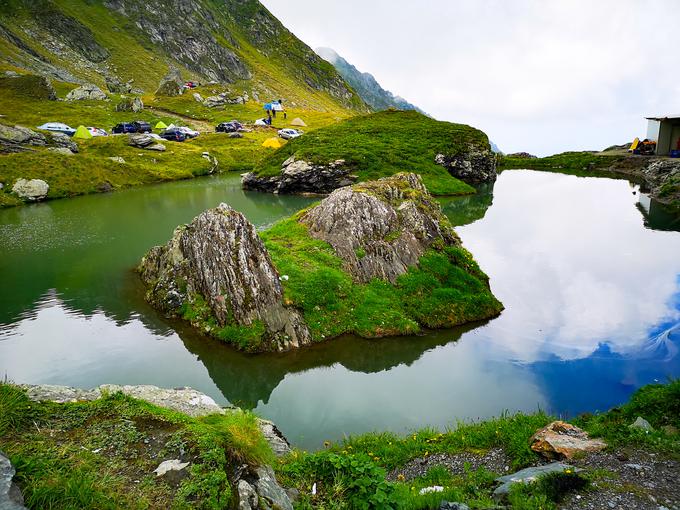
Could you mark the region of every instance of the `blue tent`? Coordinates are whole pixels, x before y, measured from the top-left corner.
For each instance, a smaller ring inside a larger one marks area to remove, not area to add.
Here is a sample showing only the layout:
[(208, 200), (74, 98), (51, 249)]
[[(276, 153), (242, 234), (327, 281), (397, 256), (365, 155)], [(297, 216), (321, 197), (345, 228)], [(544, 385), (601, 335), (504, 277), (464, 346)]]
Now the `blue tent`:
[(283, 107), (280, 103), (279, 101), (271, 101), (273, 102), (265, 103), (264, 106), (264, 110), (267, 111), (283, 111)]

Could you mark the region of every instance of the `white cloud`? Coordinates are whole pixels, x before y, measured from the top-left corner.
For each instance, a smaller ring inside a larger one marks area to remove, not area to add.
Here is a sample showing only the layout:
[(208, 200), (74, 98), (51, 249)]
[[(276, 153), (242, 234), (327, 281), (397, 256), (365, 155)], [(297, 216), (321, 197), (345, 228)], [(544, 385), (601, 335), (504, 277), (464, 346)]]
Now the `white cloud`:
[(674, 42), (680, 5), (676, 0), (633, 0), (565, 1), (439, 0), (417, 3), (403, 0), (379, 1), (262, 0), (265, 5), (293, 32), (311, 46), (330, 46), (361, 70), (371, 72), (384, 87), (402, 96), (441, 119), (467, 123), (483, 129), (507, 152), (522, 150), (545, 154), (574, 149), (593, 149), (624, 142), (645, 133), (645, 114), (680, 111), (680, 72), (674, 64), (678, 57)]

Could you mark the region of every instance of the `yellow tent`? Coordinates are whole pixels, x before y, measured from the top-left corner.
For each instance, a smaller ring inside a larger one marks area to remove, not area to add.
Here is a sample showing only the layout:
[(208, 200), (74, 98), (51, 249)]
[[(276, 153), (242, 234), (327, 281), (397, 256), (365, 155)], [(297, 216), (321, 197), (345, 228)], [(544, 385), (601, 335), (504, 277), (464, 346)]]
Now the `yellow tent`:
[(281, 142), (278, 138), (273, 137), (264, 141), (262, 145), (264, 147), (277, 149), (283, 146)]
[(298, 118), (300, 117), (296, 118), (291, 121), (291, 125), (296, 126), (304, 127), (307, 126), (305, 122), (300, 118)]
[(88, 139), (93, 138), (93, 136), (90, 132), (85, 126), (81, 125), (77, 128), (77, 129), (75, 133), (73, 134), (73, 138), (82, 139)]
[(155, 129), (165, 129), (168, 127), (163, 121), (159, 121), (155, 126)]

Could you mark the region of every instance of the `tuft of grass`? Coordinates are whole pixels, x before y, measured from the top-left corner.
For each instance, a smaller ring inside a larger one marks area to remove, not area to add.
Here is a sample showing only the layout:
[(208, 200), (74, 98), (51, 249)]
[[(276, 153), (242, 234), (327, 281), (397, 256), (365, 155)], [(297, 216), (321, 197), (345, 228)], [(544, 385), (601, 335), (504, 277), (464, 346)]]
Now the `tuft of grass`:
[(470, 143), (489, 150), (488, 138), (483, 132), (465, 125), (437, 121), (414, 111), (385, 111), (367, 115), (354, 117), (330, 126), (313, 131), (293, 140), (260, 162), (255, 169), (256, 173), (263, 176), (278, 175), (281, 171), (281, 164), (291, 156), (320, 164), (343, 159), (360, 181), (368, 181), (406, 171), (420, 174), (429, 191), (435, 195), (458, 195), (475, 193), (474, 188), (451, 176), (447, 170), (435, 163), (435, 156), (440, 153), (454, 156), (465, 150)]

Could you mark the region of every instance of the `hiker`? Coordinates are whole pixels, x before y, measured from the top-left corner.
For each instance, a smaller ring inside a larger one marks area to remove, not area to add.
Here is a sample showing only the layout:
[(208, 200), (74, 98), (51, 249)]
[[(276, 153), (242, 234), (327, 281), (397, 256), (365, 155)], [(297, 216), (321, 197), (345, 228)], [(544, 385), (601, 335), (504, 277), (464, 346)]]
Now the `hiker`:
[[(284, 120), (288, 119), (287, 118), (287, 112), (284, 111), (283, 116), (284, 114)], [(680, 145), (680, 141), (679, 139), (679, 143)]]

